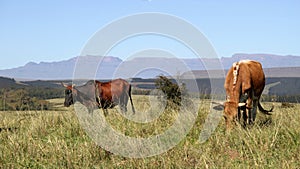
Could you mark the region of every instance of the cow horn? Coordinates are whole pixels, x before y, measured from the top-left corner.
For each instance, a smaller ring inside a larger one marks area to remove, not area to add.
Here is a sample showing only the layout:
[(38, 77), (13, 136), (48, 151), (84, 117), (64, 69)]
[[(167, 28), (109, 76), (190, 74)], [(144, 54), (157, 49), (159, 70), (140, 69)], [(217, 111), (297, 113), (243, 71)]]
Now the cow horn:
[(67, 88), (68, 87), (65, 83), (61, 82), (61, 85)]
[(224, 105), (225, 102), (217, 101), (219, 102), (212, 101), (212, 104), (223, 105)]
[(238, 107), (241, 107), (246, 105), (246, 103), (238, 103)]

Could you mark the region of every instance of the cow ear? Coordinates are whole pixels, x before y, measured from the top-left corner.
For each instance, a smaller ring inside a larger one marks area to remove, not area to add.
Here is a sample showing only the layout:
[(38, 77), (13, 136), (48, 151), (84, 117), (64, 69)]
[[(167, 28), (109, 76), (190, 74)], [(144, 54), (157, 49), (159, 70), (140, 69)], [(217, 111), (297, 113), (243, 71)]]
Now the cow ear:
[(246, 103), (238, 103), (238, 107), (246, 106)]

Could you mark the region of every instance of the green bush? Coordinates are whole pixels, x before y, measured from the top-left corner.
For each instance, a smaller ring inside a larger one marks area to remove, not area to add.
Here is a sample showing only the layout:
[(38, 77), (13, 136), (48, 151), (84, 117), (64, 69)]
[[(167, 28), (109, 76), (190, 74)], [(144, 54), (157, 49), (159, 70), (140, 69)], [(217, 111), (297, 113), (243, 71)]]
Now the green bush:
[(157, 89), (161, 90), (166, 96), (169, 105), (173, 103), (174, 104), (178, 106), (180, 106), (181, 105), (182, 97), (187, 94), (186, 89), (186, 87), (184, 83), (180, 86), (173, 80), (166, 78), (168, 77), (163, 76), (159, 76), (155, 81), (155, 85)]

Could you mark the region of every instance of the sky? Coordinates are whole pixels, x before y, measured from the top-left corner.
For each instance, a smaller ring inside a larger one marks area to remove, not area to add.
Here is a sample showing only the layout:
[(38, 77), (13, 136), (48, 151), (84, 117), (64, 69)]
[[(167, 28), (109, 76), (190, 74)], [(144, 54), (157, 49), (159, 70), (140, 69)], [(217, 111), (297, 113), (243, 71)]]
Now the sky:
[[(66, 60), (79, 55), (89, 40), (95, 33), (111, 23), (125, 17), (148, 12), (168, 14), (183, 20), (197, 28), (208, 40), (214, 48), (219, 57), (229, 57), (236, 53), (263, 53), (283, 55), (295, 55), (300, 56), (300, 47), (299, 43), (300, 35), (300, 1), (294, 0), (237, 1), (231, 0), (220, 1), (214, 0), (207, 1), (201, 0), (101, 0), (94, 1), (88, 0), (83, 1), (69, 0), (58, 0), (44, 1), (32, 0), (28, 1), (14, 0), (0, 0), (0, 69), (6, 69), (22, 66), (29, 62), (48, 62)], [(174, 51), (180, 57), (194, 57), (192, 53), (186, 52), (186, 49), (180, 49), (180, 44), (172, 39), (155, 35), (148, 35), (140, 37), (131, 37), (126, 41), (121, 43), (107, 54), (126, 59), (132, 54), (153, 48), (173, 52), (171, 48), (175, 48), (181, 52)], [(122, 27), (118, 30), (123, 31)]]

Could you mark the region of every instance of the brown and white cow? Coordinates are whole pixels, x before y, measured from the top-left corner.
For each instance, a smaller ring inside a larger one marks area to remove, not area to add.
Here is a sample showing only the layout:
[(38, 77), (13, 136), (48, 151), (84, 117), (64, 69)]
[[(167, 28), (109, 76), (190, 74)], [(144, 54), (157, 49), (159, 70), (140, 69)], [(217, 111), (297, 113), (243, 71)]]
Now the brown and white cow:
[(74, 86), (62, 84), (66, 87), (65, 92), (65, 99), (64, 106), (68, 107), (73, 104), (77, 101), (84, 105), (88, 108), (89, 112), (91, 112), (95, 109), (102, 108), (106, 116), (108, 112), (106, 109), (116, 107), (114, 106), (119, 105), (122, 112), (127, 112), (127, 105), (129, 98), (131, 103), (133, 114), (135, 111), (132, 100), (131, 93), (131, 85), (126, 81), (122, 79), (117, 79), (107, 82), (102, 82), (95, 80), (91, 80), (82, 86)]
[(251, 60), (243, 60), (238, 62), (235, 62), (228, 72), (225, 80), (224, 87), (226, 91), (226, 101), (224, 104), (224, 115), (227, 129), (231, 129), (231, 123), (237, 116), (240, 120), (241, 113), (240, 111), (242, 110), (244, 122), (245, 127), (248, 119), (248, 123), (251, 124), (255, 121), (257, 109), (257, 106), (261, 112), (265, 114), (271, 115), (269, 112), (273, 111), (273, 107), (269, 110), (264, 110), (259, 101), (260, 98), (265, 86), (265, 76), (261, 65), (259, 62)]

